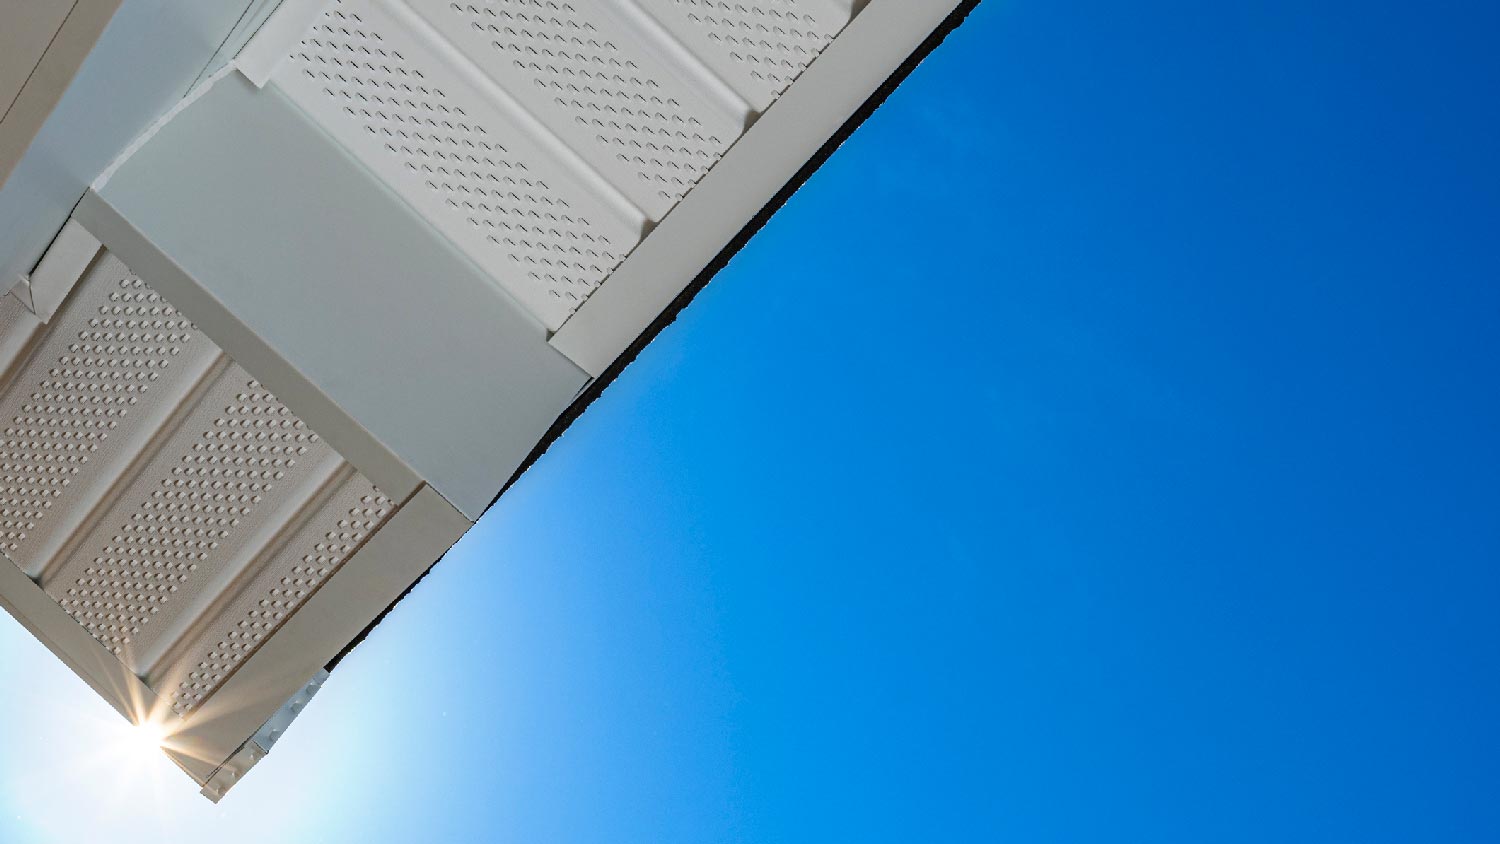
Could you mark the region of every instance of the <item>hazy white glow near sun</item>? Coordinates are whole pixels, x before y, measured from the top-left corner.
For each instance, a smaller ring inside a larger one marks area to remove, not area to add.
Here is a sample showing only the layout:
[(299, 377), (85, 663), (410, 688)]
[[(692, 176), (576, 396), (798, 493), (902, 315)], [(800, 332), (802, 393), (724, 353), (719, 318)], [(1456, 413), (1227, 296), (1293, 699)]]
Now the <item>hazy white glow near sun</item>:
[(133, 755), (137, 755), (149, 759), (162, 753), (162, 745), (166, 737), (165, 732), (159, 724), (148, 721), (137, 725), (129, 726), (127, 734), (122, 741)]

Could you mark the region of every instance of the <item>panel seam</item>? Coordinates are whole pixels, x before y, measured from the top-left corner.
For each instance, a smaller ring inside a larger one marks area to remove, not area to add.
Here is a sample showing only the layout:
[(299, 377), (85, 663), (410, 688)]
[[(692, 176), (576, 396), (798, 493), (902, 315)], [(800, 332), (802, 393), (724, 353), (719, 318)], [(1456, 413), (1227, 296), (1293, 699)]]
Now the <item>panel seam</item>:
[(548, 126), (542, 119), (514, 97), (479, 67), (476, 62), (442, 37), (432, 23), (402, 0), (372, 0), (376, 4), (406, 25), (408, 34), (422, 42), (434, 56), (445, 63), (500, 113), (513, 119), (520, 130), (528, 134), (584, 187), (593, 189), (603, 205), (617, 215), (626, 227), (640, 231), (644, 238), (656, 219), (631, 199), (626, 193), (582, 154)]
[(181, 428), (196, 407), (223, 375), (230, 363), (228, 356), (220, 349), (215, 354), (168, 414), (161, 425), (132, 457), (116, 479), (109, 484), (52, 555), (44, 561), (36, 572), (27, 572), (45, 589), (59, 575), (66, 563), (99, 525), (144, 470)]
[(645, 42), (648, 52), (662, 61), (663, 66), (727, 117), (740, 123), (741, 132), (752, 125), (761, 112), (699, 55), (667, 29), (657, 17), (634, 0), (605, 0), (598, 5), (605, 13), (612, 16), (630, 32)]
[(335, 459), (335, 467), (305, 494), (293, 517), (284, 523), (257, 548), (247, 550), (245, 561), (226, 586), (209, 600), (199, 612), (185, 614), (181, 630), (171, 635), (162, 635), (160, 652), (149, 659), (142, 659), (138, 673), (146, 683), (165, 698), (171, 697), (168, 693), (155, 688), (155, 683), (163, 679), (162, 673), (179, 659), (198, 636), (239, 597), (253, 580), (321, 511), (356, 474), (354, 468), (329, 448)]

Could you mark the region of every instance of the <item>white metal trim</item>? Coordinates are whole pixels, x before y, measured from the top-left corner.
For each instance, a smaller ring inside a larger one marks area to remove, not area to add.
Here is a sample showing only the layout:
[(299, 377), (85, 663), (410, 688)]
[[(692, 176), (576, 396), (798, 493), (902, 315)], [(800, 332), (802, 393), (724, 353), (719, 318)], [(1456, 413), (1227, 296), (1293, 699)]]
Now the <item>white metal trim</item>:
[(108, 651), (58, 605), (42, 588), (8, 560), (0, 557), (0, 604), (30, 632), (91, 687), (114, 709), (133, 723), (142, 723), (151, 718), (175, 719), (157, 695), (113, 654)]
[(653, 49), (653, 53), (675, 75), (695, 90), (705, 101), (744, 126), (748, 126), (758, 113), (757, 109), (710, 66), (704, 58), (690, 49), (664, 26), (654, 15), (642, 8), (636, 0), (600, 0), (600, 8), (641, 41)]
[(138, 275), (150, 278), (154, 287), (197, 323), (210, 338), (270, 389), (314, 430), (319, 432), (349, 462), (391, 498), (400, 500), (416, 491), (423, 481), (402, 459), (356, 422), (199, 284), (98, 194), (91, 189), (77, 208), (77, 219)]
[(200, 794), (217, 804), (236, 783), (240, 781), (256, 763), (268, 755), (285, 731), (327, 681), (329, 674), (326, 670), (321, 670), (300, 690), (281, 706), (253, 737), (204, 784)]
[(32, 274), (25, 279), (27, 295), (23, 300), (34, 314), (45, 323), (50, 321), (63, 301), (97, 256), (101, 247), (100, 242), (77, 222), (70, 220), (56, 238)]
[(231, 64), (257, 88), (264, 86), (274, 74), (277, 68), (288, 56), (292, 47), (302, 39), (332, 0), (282, 0), (278, 7), (238, 54)]
[(550, 338), (549, 342), (591, 376), (601, 376), (744, 227), (961, 3), (957, 0), (918, 3), (911, 0), (873, 0), (641, 243)]
[(440, 60), (521, 130), (529, 140), (551, 153), (570, 175), (591, 190), (602, 204), (628, 226), (643, 232), (653, 223), (648, 213), (622, 191), (593, 164), (563, 138), (547, 126), (534, 112), (517, 101), (513, 95), (484, 72), (471, 58), (454, 48), (429, 21), (401, 0), (371, 0), (374, 4), (397, 19)]
[(214, 773), (299, 690), (309, 682), (462, 536), (472, 523), (426, 485), (399, 508), (381, 528), (209, 698), (183, 721), (183, 727), (168, 738), (166, 747), (170, 756), (201, 783), (207, 783)]

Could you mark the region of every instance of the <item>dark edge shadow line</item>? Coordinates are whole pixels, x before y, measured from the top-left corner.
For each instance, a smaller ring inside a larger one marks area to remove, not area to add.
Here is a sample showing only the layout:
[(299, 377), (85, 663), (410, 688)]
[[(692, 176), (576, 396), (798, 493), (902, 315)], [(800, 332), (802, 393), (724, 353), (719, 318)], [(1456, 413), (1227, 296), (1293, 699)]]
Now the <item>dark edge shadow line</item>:
[[(838, 149), (948, 36), (959, 27), (981, 0), (964, 0), (882, 84), (802, 167), (611, 365), (600, 377), (592, 381), (557, 419), (492, 501), (486, 513), (565, 432), (620, 374), (682, 311)], [(440, 557), (325, 666), (330, 673), (356, 647), (418, 586), (439, 562)]]

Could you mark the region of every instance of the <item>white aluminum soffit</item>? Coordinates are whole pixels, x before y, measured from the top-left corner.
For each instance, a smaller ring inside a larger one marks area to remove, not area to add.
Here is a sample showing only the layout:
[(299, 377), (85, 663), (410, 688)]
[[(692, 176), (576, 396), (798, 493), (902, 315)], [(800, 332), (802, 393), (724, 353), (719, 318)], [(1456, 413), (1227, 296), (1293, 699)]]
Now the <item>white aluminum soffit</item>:
[(861, 109), (962, 17), (957, 0), (920, 4), (905, 0), (285, 0), (232, 66), (208, 79), (101, 175), (50, 252), (0, 308), (0, 548), (0, 601), (124, 716), (160, 727), (167, 753), (216, 801), (265, 754), (346, 650), (450, 546), (613, 375), (617, 361), (650, 338), (667, 311), (733, 249)]
[(108, 255), (91, 269), (50, 326), (40, 326), (15, 298), (0, 299), (0, 317), (7, 339), (0, 431), (0, 550), (182, 716), (194, 710), (277, 624), (292, 612), (390, 515), (395, 505), (144, 282)]
[(756, 114), (770, 104), (848, 21), (851, 11), (836, 0), (807, 0), (797, 6), (772, 0), (741, 5), (719, 2), (546, 2), (452, 3), (441, 0), (339, 0), (323, 16), (271, 80), (549, 328), (556, 330), (741, 135)]
[[(166, 733), (199, 710), (245, 660), (383, 525), (399, 507), (138, 276), (107, 252), (94, 259), (51, 321), (45, 324), (12, 295), (0, 302), (0, 550), (27, 579), (4, 575), (3, 601), (51, 646), (68, 640), (73, 662), (83, 642), (59, 611), (120, 665), (115, 671), (80, 671), (131, 719), (160, 725)], [(42, 592), (56, 607), (32, 608)], [(179, 749), (191, 757), (195, 744), (186, 738)]]

